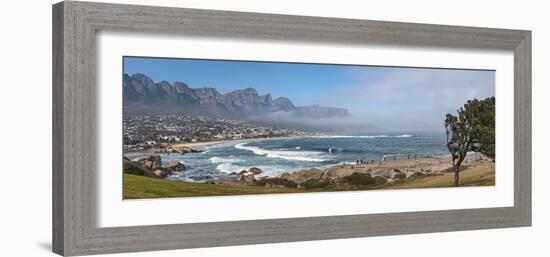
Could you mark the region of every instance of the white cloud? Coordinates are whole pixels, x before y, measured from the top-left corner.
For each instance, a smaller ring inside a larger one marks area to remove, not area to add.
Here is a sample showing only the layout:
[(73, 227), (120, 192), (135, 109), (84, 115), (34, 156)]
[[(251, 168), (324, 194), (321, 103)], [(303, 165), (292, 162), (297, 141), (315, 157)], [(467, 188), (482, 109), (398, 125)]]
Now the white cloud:
[(356, 116), (362, 117), (369, 122), (393, 130), (433, 130), (441, 128), (443, 117), (446, 113), (454, 112), (469, 99), (476, 98), (483, 98), (495, 95), (494, 71), (453, 70), (447, 69), (382, 68), (369, 70), (361, 69), (354, 70), (346, 75), (351, 76), (353, 82), (351, 84), (335, 86), (333, 91), (327, 93), (327, 100), (331, 105), (346, 107)]

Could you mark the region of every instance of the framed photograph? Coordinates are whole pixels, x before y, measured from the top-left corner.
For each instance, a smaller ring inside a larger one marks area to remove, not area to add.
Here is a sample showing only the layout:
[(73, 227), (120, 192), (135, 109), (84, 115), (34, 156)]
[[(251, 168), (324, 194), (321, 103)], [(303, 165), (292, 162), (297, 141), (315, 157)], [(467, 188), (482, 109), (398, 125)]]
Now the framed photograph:
[(220, 11), (68, 1), (53, 5), (53, 251), (62, 256), (284, 242), (527, 226), (531, 226), (531, 31)]

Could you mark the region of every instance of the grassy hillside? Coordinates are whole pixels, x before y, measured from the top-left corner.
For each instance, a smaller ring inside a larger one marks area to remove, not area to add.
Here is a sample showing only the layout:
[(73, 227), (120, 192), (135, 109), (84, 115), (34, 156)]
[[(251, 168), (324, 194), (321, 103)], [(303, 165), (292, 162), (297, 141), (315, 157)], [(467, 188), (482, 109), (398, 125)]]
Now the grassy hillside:
[[(490, 186), (495, 185), (495, 169), (494, 162), (473, 167), (470, 167), (460, 173), (459, 186)], [(399, 189), (402, 188), (425, 188), (448, 187), (453, 187), (453, 173), (449, 173), (442, 176), (427, 177), (410, 179), (400, 183), (392, 183), (384, 184), (383, 188)]]
[[(208, 196), (240, 195), (255, 194), (288, 193), (319, 192), (357, 190), (392, 189), (421, 188), (451, 187), (453, 183), (453, 174), (449, 173), (441, 176), (429, 176), (417, 178), (409, 178), (402, 181), (377, 185), (356, 186), (348, 185), (331, 185), (321, 188), (309, 189), (299, 188), (268, 188), (261, 186), (252, 186), (220, 185), (172, 181), (129, 174), (124, 174), (124, 199), (160, 198), (175, 197)], [(468, 168), (460, 173), (460, 186), (490, 186), (495, 184), (495, 168), (493, 162)]]

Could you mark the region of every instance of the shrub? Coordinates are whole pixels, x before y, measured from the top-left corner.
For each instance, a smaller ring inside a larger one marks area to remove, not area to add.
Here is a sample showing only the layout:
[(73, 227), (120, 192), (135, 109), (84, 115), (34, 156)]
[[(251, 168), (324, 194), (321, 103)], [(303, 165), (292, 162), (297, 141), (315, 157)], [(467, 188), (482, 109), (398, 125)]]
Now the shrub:
[(354, 185), (367, 185), (374, 184), (377, 182), (376, 181), (370, 174), (354, 173), (353, 174), (346, 177), (344, 177), (345, 181), (349, 184)]
[(296, 185), (298, 184), (292, 181), (287, 181), (287, 184), (284, 186), (292, 188), (297, 188), (298, 185)]
[(406, 174), (404, 173), (396, 173), (393, 177), (393, 179), (402, 179), (406, 178)]
[(425, 174), (421, 172), (416, 172), (409, 177), (414, 178), (420, 178), (425, 176)]
[(375, 184), (383, 184), (387, 182), (387, 179), (381, 176), (375, 176), (374, 179)]
[(312, 179), (310, 179), (306, 181), (301, 185), (307, 189), (323, 188), (329, 185), (330, 184), (328, 181), (322, 180)]
[(275, 177), (277, 178), (263, 178), (257, 181), (256, 184), (256, 185), (260, 186), (264, 186), (268, 185), (270, 186), (277, 185), (292, 188), (296, 188), (297, 186), (297, 184), (295, 182), (287, 180), (288, 179), (279, 178)]
[(265, 185), (267, 182), (267, 178), (262, 178), (258, 180), (257, 179), (256, 185), (259, 186), (265, 186)]

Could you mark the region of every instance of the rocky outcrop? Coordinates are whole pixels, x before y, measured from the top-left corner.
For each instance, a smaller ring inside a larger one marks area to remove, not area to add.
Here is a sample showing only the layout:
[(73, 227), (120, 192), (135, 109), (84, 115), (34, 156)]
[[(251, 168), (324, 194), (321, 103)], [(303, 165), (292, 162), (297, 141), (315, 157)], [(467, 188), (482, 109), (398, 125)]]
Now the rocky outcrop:
[(262, 173), (263, 171), (260, 169), (256, 167), (251, 167), (253, 168), (250, 168), (248, 172), (253, 175), (257, 175)]
[[(228, 175), (235, 176), (236, 176), (236, 178), (228, 180), (219, 181), (220, 184), (242, 185), (256, 185), (258, 181), (255, 177), (263, 172), (260, 168), (254, 167), (253, 167), (248, 170), (243, 170), (239, 172), (233, 172)], [(261, 178), (264, 179), (266, 178)]]
[(324, 173), (324, 171), (319, 169), (315, 168), (311, 169), (299, 171), (292, 173), (282, 173), (280, 177), (287, 180), (292, 181), (298, 184), (301, 184), (308, 180), (317, 180), (321, 179)]
[(370, 174), (373, 176), (378, 176), (386, 178), (392, 178), (396, 172), (394, 171), (395, 169), (380, 168), (377, 168), (370, 170), (369, 174)]
[(151, 177), (158, 177), (155, 173), (150, 170), (144, 168), (137, 163), (131, 161), (127, 159), (123, 159), (123, 172), (127, 174), (131, 174), (136, 175)]
[(153, 172), (157, 177), (161, 178), (165, 178), (173, 173), (172, 172), (172, 171), (168, 169), (164, 168), (160, 168), (153, 171)]
[(147, 157), (142, 158), (135, 162), (130, 160), (126, 158), (123, 158), (123, 169), (124, 173), (159, 178), (165, 178), (173, 174), (173, 172), (181, 172), (185, 170), (185, 165), (178, 161), (174, 160), (170, 161), (169, 165), (166, 167), (161, 167), (161, 159), (160, 155), (152, 155)]
[(248, 174), (255, 176), (261, 174), (263, 172), (260, 168), (254, 167), (253, 167), (248, 170), (243, 170), (239, 172), (232, 172), (228, 175), (234, 176), (247, 175), (250, 175)]
[[(347, 183), (344, 178), (349, 177), (356, 173), (359, 174), (367, 174), (373, 178), (378, 177), (376, 182), (381, 183), (385, 181), (384, 183), (405, 179), (409, 177), (419, 177), (424, 175), (435, 176), (440, 175), (450, 170), (453, 164), (446, 158), (423, 158), (419, 159), (393, 160), (372, 162), (359, 164), (343, 164), (337, 165), (321, 170), (304, 170), (291, 173), (284, 173), (279, 176), (295, 182), (301, 184), (310, 179), (321, 181), (326, 181), (337, 184)], [(467, 165), (475, 165), (488, 161), (480, 158), (469, 158), (463, 162)]]
[(167, 169), (172, 172), (180, 172), (185, 170), (186, 168), (184, 164), (179, 161), (175, 160), (171, 160), (169, 164), (166, 168)]
[(161, 159), (160, 155), (151, 155), (151, 156), (139, 159), (137, 162), (142, 168), (149, 170), (156, 170), (161, 168)]
[[(297, 171), (291, 173), (285, 172), (277, 177), (262, 176), (263, 172), (259, 167), (252, 167), (247, 170), (231, 173), (229, 178), (219, 181), (215, 181), (216, 184), (239, 185), (273, 187), (293, 187), (310, 189), (330, 187), (337, 187), (343, 185), (355, 187), (359, 187), (389, 183), (396, 181), (401, 181), (410, 177), (411, 179), (420, 178), (426, 176), (435, 176), (443, 174), (449, 167), (450, 160), (443, 158), (424, 158), (420, 159), (393, 160), (357, 164), (341, 164), (323, 169), (317, 169), (315, 168)], [(485, 160), (468, 160), (471, 165), (487, 162)]]
[(235, 181), (240, 185), (255, 185), (257, 180), (255, 179), (254, 175), (250, 174), (241, 174), (243, 175), (239, 175)]
[[(452, 165), (448, 159), (442, 158), (424, 158), (420, 159), (393, 160), (381, 162), (373, 162), (362, 164), (341, 164), (330, 167), (323, 170), (317, 169), (310, 169), (298, 171), (291, 173), (284, 172), (278, 177), (297, 183), (299, 187), (312, 188), (318, 188), (333, 184), (364, 185), (371, 185), (382, 184), (398, 180), (402, 180), (409, 177), (413, 178), (417, 178), (425, 176), (435, 176), (440, 175), (447, 171)], [(485, 160), (471, 158), (464, 162), (473, 165), (487, 161)]]
[(325, 171), (322, 178), (325, 179), (333, 179), (340, 178), (351, 175), (352, 174), (358, 170), (352, 165), (337, 165), (329, 168), (325, 170)]

